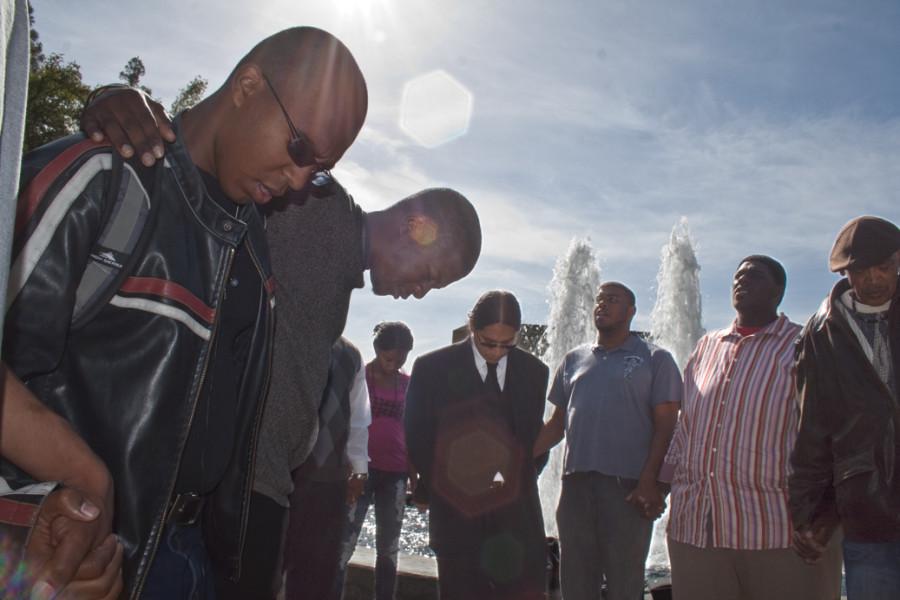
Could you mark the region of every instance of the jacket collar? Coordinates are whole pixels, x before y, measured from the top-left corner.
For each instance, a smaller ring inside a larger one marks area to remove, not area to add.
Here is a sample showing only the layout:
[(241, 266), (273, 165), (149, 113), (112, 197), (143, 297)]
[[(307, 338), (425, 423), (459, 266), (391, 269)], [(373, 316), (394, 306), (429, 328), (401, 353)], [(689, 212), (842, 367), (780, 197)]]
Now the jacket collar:
[(621, 345), (608, 350), (595, 341), (589, 346), (593, 352), (600, 352), (604, 351), (608, 352), (625, 351), (636, 352), (640, 347), (640, 343), (641, 341), (638, 335), (632, 331)]
[[(813, 318), (817, 321), (817, 325), (816, 329), (820, 330), (824, 328), (826, 322), (843, 322), (844, 318), (840, 310), (837, 310), (837, 305), (842, 302), (842, 297), (851, 287), (848, 278), (842, 278), (833, 287), (828, 297), (824, 300)], [(900, 290), (898, 290), (898, 294), (894, 297), (889, 308), (889, 320), (900, 322)], [(896, 326), (900, 327), (900, 323)]]
[(229, 214), (210, 198), (206, 191), (200, 172), (192, 160), (180, 133), (181, 115), (172, 122), (177, 135), (176, 141), (167, 145), (166, 152), (165, 167), (170, 169), (185, 200), (198, 220), (214, 235), (234, 247), (240, 243), (247, 229), (248, 221), (259, 219), (255, 205), (252, 201), (242, 206), (236, 216)]
[(841, 297), (850, 287), (849, 280), (845, 278), (841, 278), (833, 287), (829, 294), (822, 302), (813, 318), (816, 322), (816, 330), (820, 330), (824, 328), (828, 322), (843, 322), (843, 318), (839, 310), (837, 310), (837, 303), (841, 302)]
[[(792, 330), (792, 324), (788, 318), (784, 313), (780, 313), (778, 317), (772, 322), (753, 334), (753, 336), (779, 336)], [(737, 321), (735, 318), (730, 327), (721, 330), (716, 333), (716, 337), (720, 339), (735, 337), (737, 338), (742, 337), (737, 330)]]

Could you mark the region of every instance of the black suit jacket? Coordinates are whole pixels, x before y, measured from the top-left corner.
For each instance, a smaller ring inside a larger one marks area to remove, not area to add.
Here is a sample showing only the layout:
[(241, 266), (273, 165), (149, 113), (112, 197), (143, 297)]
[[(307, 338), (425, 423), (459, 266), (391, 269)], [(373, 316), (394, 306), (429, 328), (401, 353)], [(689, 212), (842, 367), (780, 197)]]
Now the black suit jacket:
[(476, 516), (461, 511), (459, 503), (447, 495), (435, 477), (437, 440), (451, 427), (459, 426), (460, 408), (465, 413), (466, 407), (477, 400), (484, 387), (476, 367), (470, 340), (466, 340), (421, 356), (414, 363), (406, 399), (405, 422), (407, 450), (410, 460), (422, 477), (417, 493), (418, 499), (429, 502), (431, 547), (438, 553), (464, 551), (489, 533), (486, 529), (494, 526), (515, 531), (526, 544), (542, 556), (544, 532), (537, 486), (537, 470), (531, 458), (531, 450), (542, 425), (549, 370), (540, 360), (518, 348), (512, 349), (508, 355), (503, 394), (513, 403), (513, 434), (524, 454), (523, 474), (512, 502), (500, 510)]

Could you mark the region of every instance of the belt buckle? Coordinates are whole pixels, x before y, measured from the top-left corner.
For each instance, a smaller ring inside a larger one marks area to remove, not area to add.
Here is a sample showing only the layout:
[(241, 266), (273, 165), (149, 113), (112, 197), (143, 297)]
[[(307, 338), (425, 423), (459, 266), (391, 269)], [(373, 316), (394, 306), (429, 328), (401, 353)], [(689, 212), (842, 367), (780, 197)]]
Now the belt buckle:
[(195, 525), (201, 514), (204, 503), (204, 498), (198, 494), (193, 492), (189, 492), (177, 495), (171, 504), (167, 518), (167, 522), (188, 526)]

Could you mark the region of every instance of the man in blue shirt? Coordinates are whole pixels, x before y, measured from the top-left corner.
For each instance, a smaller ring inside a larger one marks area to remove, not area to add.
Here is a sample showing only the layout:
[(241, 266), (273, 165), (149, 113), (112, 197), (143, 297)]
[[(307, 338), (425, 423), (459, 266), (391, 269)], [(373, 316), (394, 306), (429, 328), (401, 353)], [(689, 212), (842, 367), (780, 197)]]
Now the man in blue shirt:
[(678, 368), (669, 352), (654, 346), (629, 330), (636, 311), (634, 293), (620, 282), (606, 282), (600, 286), (593, 314), (598, 334), (596, 344), (581, 346), (569, 352), (557, 370), (548, 399), (557, 407), (535, 444), (535, 455), (542, 453), (565, 436), (564, 472), (557, 516), (561, 553), (560, 573), (562, 593), (566, 600), (595, 600), (605, 578), (608, 600), (632, 600), (643, 596), (644, 566), (649, 548), (654, 520), (664, 511), (664, 498), (656, 479), (674, 429), (681, 400), (682, 382)]

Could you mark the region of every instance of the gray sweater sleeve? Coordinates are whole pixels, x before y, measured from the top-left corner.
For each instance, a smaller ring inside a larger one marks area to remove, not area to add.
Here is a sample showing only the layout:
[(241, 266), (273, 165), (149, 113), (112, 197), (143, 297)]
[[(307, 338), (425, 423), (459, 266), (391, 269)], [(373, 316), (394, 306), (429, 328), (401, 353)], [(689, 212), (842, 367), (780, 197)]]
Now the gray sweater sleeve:
[(268, 222), (268, 236), (273, 271), (277, 282), (276, 297), (276, 326), (271, 380), (257, 450), (254, 489), (287, 508), (293, 488), (291, 472), (306, 459), (315, 441), (318, 427), (318, 409), (327, 378), (331, 347), (344, 329), (351, 292), (356, 287), (362, 287), (364, 266), (362, 233), (363, 221), (362, 212), (340, 188), (334, 198), (311, 199), (304, 205), (289, 204), (272, 213)]

